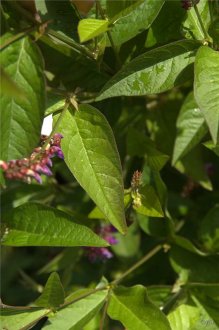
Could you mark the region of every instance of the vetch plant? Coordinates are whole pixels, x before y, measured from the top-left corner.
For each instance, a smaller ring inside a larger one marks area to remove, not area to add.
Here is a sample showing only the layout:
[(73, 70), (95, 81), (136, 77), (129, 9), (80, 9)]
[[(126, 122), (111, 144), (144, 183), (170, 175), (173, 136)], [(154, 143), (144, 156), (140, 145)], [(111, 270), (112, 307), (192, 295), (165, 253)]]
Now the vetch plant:
[[(2, 329), (13, 330), (41, 329), (50, 330), (121, 330), (167, 330), (218, 329), (219, 219), (219, 53), (218, 24), (219, 0), (165, 0), (116, 1), (112, 0), (80, 1), (5, 1), (1, 5), (1, 143), (0, 166), (1, 201), (1, 262), (2, 276), (1, 319)], [(41, 134), (43, 120), (50, 115), (53, 120), (52, 132), (47, 136)]]

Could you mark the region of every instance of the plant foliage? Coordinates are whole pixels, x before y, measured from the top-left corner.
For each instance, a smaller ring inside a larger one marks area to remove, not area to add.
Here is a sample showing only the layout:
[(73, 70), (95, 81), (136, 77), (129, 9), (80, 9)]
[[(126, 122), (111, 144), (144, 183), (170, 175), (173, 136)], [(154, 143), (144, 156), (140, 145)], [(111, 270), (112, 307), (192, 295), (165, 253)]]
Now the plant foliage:
[[(219, 159), (219, 40), (218, 28), (219, 0), (112, 0), (12, 1), (4, 0), (1, 5), (1, 152), (0, 156), (2, 273), (1, 325), (4, 330), (74, 330), (137, 330), (197, 330), (219, 328)], [(52, 130), (44, 133), (45, 118), (52, 120)]]

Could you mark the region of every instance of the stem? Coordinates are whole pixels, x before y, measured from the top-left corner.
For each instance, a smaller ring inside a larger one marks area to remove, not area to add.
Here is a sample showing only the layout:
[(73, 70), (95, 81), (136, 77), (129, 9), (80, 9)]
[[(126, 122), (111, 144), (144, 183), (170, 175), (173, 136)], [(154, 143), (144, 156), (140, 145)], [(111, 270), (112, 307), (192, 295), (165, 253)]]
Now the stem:
[(103, 312), (102, 317), (100, 321), (100, 325), (99, 330), (103, 330), (104, 328), (105, 319), (107, 314), (107, 311), (109, 303), (109, 295), (111, 292), (109, 289), (105, 304), (103, 310)]
[[(115, 45), (110, 31), (107, 31), (107, 35), (111, 44), (113, 50), (117, 61), (118, 66), (121, 67), (122, 65), (117, 49)], [(107, 19), (107, 17), (104, 12), (102, 8), (99, 0), (96, 0), (96, 4), (102, 18), (103, 19)]]
[(87, 48), (86, 47), (79, 44), (75, 42), (71, 39), (63, 35), (62, 35), (55, 31), (51, 29), (49, 29), (47, 33), (48, 36), (51, 36), (70, 46), (75, 50), (76, 50), (82, 54), (87, 56), (88, 57), (93, 60), (95, 59), (95, 54)]
[(164, 306), (162, 310), (162, 311), (164, 314), (168, 314), (168, 313), (172, 308), (175, 304), (178, 299), (184, 292), (184, 291), (182, 288), (172, 296), (167, 302)]
[(111, 285), (115, 285), (122, 281), (123, 279), (139, 267), (144, 263), (150, 259), (150, 258), (156, 254), (162, 249), (162, 245), (158, 245), (149, 252), (141, 259), (125, 272), (117, 279), (112, 282), (111, 281)]
[(89, 292), (82, 294), (78, 297), (72, 300), (73, 301), (68, 301), (62, 304), (58, 309), (60, 309), (66, 306), (76, 302), (93, 294), (94, 293), (98, 292), (99, 291), (105, 290), (109, 287), (106, 286), (105, 287), (94, 289)]
[(209, 41), (209, 37), (204, 25), (203, 21), (199, 12), (197, 5), (194, 1), (195, 0), (192, 0), (192, 1), (196, 15), (200, 24), (202, 31), (206, 40)]
[(66, 112), (67, 111), (70, 104), (70, 101), (66, 101), (65, 105), (56, 122), (52, 130), (52, 131), (46, 140), (42, 147), (42, 152), (46, 150), (46, 148), (48, 145), (52, 137), (56, 131)]

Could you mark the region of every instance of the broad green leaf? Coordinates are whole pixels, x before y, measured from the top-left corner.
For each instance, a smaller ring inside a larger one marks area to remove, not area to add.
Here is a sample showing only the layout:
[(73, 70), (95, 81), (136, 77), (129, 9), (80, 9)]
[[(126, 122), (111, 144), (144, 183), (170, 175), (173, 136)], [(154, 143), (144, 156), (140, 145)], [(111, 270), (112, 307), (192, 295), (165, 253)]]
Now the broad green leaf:
[(8, 217), (4, 234), (2, 240), (2, 245), (19, 246), (93, 246), (108, 246), (107, 242), (102, 239), (85, 226), (74, 223), (73, 219), (68, 214), (56, 209), (36, 203), (27, 203), (15, 209), (12, 214)]
[(212, 189), (212, 184), (208, 177), (204, 164), (204, 162), (201, 151), (200, 146), (197, 146), (181, 160), (176, 163), (175, 166), (180, 172), (187, 175), (197, 182), (204, 188), (211, 191)]
[(173, 311), (168, 315), (168, 319), (170, 323), (172, 329), (183, 330), (187, 329), (198, 330), (210, 329), (211, 330), (216, 330), (218, 329), (216, 325), (214, 324), (213, 320), (208, 317), (208, 315), (204, 314), (202, 310), (196, 306), (192, 305), (190, 305), (182, 304)]
[[(43, 73), (43, 61), (36, 45), (29, 37), (26, 37), (10, 45), (1, 52), (1, 57), (0, 61), (2, 66), (6, 73), (13, 81), (26, 95), (26, 99), (18, 99), (4, 94), (1, 98), (1, 139), (2, 143), (0, 159), (7, 160), (25, 157), (29, 155), (39, 142), (40, 131), (43, 118), (45, 103), (45, 85)], [(1, 37), (7, 39), (10, 35), (7, 34)]]
[(160, 202), (158, 197), (153, 187), (149, 185), (147, 185), (139, 189), (139, 193), (137, 197), (134, 196), (133, 201), (133, 208), (140, 214), (152, 217), (162, 217), (164, 216)]
[(48, 330), (55, 330), (59, 329), (72, 330), (79, 330), (83, 329), (83, 326), (89, 322), (98, 312), (103, 305), (108, 291), (104, 290), (92, 294), (87, 297), (69, 305), (59, 310), (56, 314), (49, 318), (45, 325), (43, 329)]
[(13, 308), (9, 307), (11, 308), (5, 308), (1, 309), (1, 314), (0, 318), (1, 322), (1, 329), (10, 330), (16, 330), (29, 329), (33, 327), (33, 325), (49, 313), (49, 310), (44, 309), (40, 308), (32, 308), (24, 310)]
[(182, 41), (178, 41), (149, 51), (139, 56), (122, 68), (104, 87), (96, 99), (98, 101), (107, 98), (119, 96), (138, 96), (163, 92), (181, 84), (188, 80), (192, 77), (192, 70), (190, 66), (194, 61), (196, 51), (199, 46), (199, 43), (191, 40), (186, 40)]
[(121, 12), (112, 18), (111, 22), (114, 23), (111, 32), (112, 38), (115, 45), (118, 46), (136, 36), (136, 35), (149, 28), (152, 23), (158, 14), (164, 3), (164, 0), (151, 0), (143, 1), (145, 0), (140, 0), (135, 3), (121, 11)]
[(219, 56), (218, 52), (212, 49), (205, 46), (202, 46), (197, 53), (195, 61), (195, 69), (194, 92), (195, 98), (199, 107), (203, 113), (213, 140), (215, 144), (219, 141), (219, 69)]
[(203, 115), (201, 111), (198, 107), (194, 99), (192, 91), (187, 97), (184, 102), (181, 109), (176, 123), (177, 129), (177, 134), (174, 147), (172, 164), (174, 164), (181, 158), (187, 154), (192, 148), (198, 144), (205, 135), (207, 133), (207, 129), (205, 121)]
[(214, 285), (207, 286), (203, 286), (201, 290), (198, 290), (198, 287), (195, 288), (196, 290), (193, 289), (194, 295), (192, 294), (191, 298), (202, 313), (202, 320), (203, 325), (213, 330), (217, 330), (219, 326), (219, 316), (218, 312), (219, 306), (218, 294), (219, 290), (218, 284), (212, 284)]
[(186, 13), (179, 5), (178, 1), (166, 0), (158, 15), (152, 24), (148, 31), (145, 45), (147, 48), (166, 44), (173, 41), (182, 39), (182, 22)]
[(57, 307), (64, 303), (64, 297), (65, 299), (64, 291), (58, 273), (53, 272), (49, 277), (46, 284), (42, 294), (41, 295), (34, 303), (36, 305), (40, 307), (50, 308)]
[(112, 131), (104, 116), (96, 109), (89, 105), (81, 105), (76, 112), (71, 111), (67, 112), (59, 127), (59, 131), (63, 134), (64, 138), (62, 143), (62, 147), (65, 157), (65, 162), (77, 180), (90, 196), (109, 221), (123, 234), (126, 230), (124, 211), (124, 203), (123, 198), (124, 192), (121, 167), (119, 156)]
[(78, 32), (80, 40), (81, 44), (82, 43), (94, 38), (107, 31), (108, 29), (109, 22), (107, 20), (91, 19), (83, 19), (79, 21), (78, 28)]
[(219, 205), (216, 205), (215, 207), (210, 210), (204, 218), (201, 223), (200, 233), (200, 237), (202, 241), (205, 248), (209, 251), (214, 252), (218, 252), (219, 250)]
[(22, 89), (20, 89), (17, 85), (3, 69), (1, 66), (0, 70), (1, 69), (0, 73), (1, 75), (1, 91), (2, 95), (6, 95), (12, 97), (16, 100), (23, 99), (25, 99), (25, 94)]
[(158, 329), (162, 330), (171, 329), (167, 320), (164, 314), (148, 299), (146, 290), (142, 285), (138, 285), (129, 288), (123, 287), (119, 287), (115, 288), (113, 293), (111, 296), (107, 312), (112, 319), (120, 321), (127, 329), (132, 330), (151, 330)]
[[(203, 30), (200, 24), (195, 11), (194, 7), (191, 7), (191, 9), (187, 11), (187, 16), (183, 24), (182, 25), (184, 32), (185, 37), (188, 39), (204, 40), (205, 39), (205, 35), (203, 34)], [(209, 8), (209, 4), (208, 0), (203, 0), (198, 2), (198, 10), (206, 31), (208, 30), (211, 20)]]

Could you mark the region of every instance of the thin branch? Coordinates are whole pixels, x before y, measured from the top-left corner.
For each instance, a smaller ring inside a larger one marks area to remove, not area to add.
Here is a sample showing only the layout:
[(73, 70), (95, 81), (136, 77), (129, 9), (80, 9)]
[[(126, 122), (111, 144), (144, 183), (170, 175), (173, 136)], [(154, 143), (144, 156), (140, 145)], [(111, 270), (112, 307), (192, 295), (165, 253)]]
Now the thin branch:
[(206, 30), (201, 16), (199, 12), (199, 10), (197, 6), (197, 5), (194, 0), (192, 0), (193, 5), (196, 15), (201, 27), (203, 33), (206, 40), (206, 41), (210, 42), (209, 37), (209, 36)]
[(107, 313), (107, 311), (109, 303), (109, 297), (111, 293), (111, 290), (109, 290), (107, 295), (105, 305), (104, 305), (102, 317), (100, 321), (100, 325), (99, 330), (103, 330), (104, 329), (104, 325)]
[(58, 128), (59, 125), (68, 109), (70, 105), (70, 101), (67, 101), (66, 99), (65, 105), (58, 118), (52, 130), (52, 131), (46, 140), (42, 147), (42, 152), (46, 150), (46, 148), (50, 142), (50, 141), (52, 137), (55, 133)]
[(162, 245), (158, 245), (149, 252), (141, 259), (135, 264), (125, 272), (117, 279), (110, 283), (112, 285), (116, 285), (120, 282), (131, 273), (138, 268), (152, 257), (156, 254), (162, 249)]
[[(112, 35), (110, 31), (107, 31), (107, 34), (113, 50), (117, 61), (118, 66), (121, 67), (122, 65), (118, 52), (118, 49), (117, 49), (113, 40)], [(103, 19), (107, 19), (107, 17), (104, 12), (102, 8), (99, 0), (96, 0), (96, 4), (102, 18)]]

